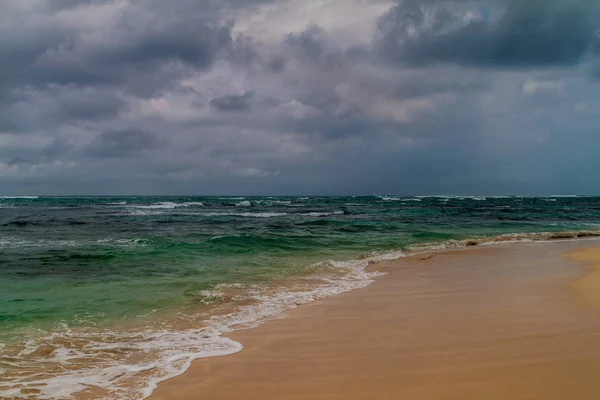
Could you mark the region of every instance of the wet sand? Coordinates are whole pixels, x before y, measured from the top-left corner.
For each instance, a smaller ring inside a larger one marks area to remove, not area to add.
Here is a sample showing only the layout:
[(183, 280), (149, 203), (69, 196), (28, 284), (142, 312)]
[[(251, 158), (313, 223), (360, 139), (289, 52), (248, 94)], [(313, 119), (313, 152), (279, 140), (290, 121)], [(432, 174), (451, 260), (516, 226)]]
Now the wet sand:
[(600, 398), (600, 308), (600, 248), (578, 252), (574, 250), (600, 245), (599, 240), (516, 244), (472, 249), (411, 258), (372, 266), (388, 273), (366, 288), (302, 306), (288, 312), (286, 318), (267, 322), (257, 328), (235, 332), (228, 337), (243, 343), (245, 349), (236, 355), (199, 360), (183, 375), (160, 384), (150, 400), (255, 400), (306, 399), (317, 400), (424, 399), (489, 400), (559, 399), (596, 400)]

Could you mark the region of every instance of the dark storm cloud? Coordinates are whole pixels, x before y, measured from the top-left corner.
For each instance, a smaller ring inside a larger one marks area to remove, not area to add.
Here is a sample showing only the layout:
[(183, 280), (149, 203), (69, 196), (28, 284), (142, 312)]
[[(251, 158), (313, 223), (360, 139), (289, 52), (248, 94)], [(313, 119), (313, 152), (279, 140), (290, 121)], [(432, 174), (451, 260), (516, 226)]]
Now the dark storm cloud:
[(68, 142), (63, 139), (57, 138), (47, 145), (43, 147), (41, 152), (44, 157), (52, 160), (56, 159), (73, 150), (73, 146)]
[[(132, 81), (136, 83), (141, 78), (150, 75), (160, 79), (165, 67), (163, 82), (155, 82), (156, 89), (169, 85), (175, 76), (185, 73), (186, 66), (198, 69), (204, 69), (211, 65), (220, 49), (230, 42), (229, 27), (200, 21), (179, 21), (175, 20), (161, 26), (154, 25), (154, 21), (147, 22), (147, 26), (132, 32), (126, 22), (119, 26), (111, 34), (113, 40), (109, 43), (86, 43), (84, 38), (77, 40), (71, 48), (59, 45), (36, 58), (36, 77), (45, 83), (108, 84), (120, 84)], [(170, 62), (176, 63), (171, 67), (167, 67)], [(142, 89), (133, 85), (132, 89)]]
[(445, 94), (464, 95), (481, 92), (489, 90), (489, 83), (478, 80), (454, 81), (442, 78), (433, 74), (428, 80), (422, 80), (417, 75), (416, 79), (408, 79), (399, 83), (394, 90), (394, 94), (399, 98), (405, 99), (425, 97), (431, 95)]
[(395, 62), (420, 65), (432, 63), (454, 63), (478, 66), (495, 66), (518, 67), (565, 65), (577, 64), (598, 42), (597, 34), (600, 28), (600, 3), (590, 0), (533, 0), (529, 1), (511, 0), (477, 0), (473, 1), (459, 0), (406, 0), (394, 7), (379, 20), (377, 44), (386, 58)]
[(0, 131), (16, 134), (21, 134), (40, 129), (48, 129), (62, 125), (66, 123), (83, 122), (88, 123), (117, 118), (121, 112), (126, 112), (130, 106), (113, 90), (108, 90), (104, 88), (84, 88), (71, 85), (59, 86), (53, 85), (42, 89), (26, 89), (22, 91), (20, 96), (0, 108)]
[(46, 11), (59, 11), (71, 8), (78, 6), (87, 6), (91, 5), (96, 4), (96, 5), (110, 2), (112, 0), (45, 0), (42, 5)]
[[(122, 11), (117, 11), (95, 32), (61, 23), (49, 18), (43, 23), (22, 25), (18, 19), (5, 23), (0, 30), (0, 53), (12, 55), (1, 59), (0, 68), (5, 78), (15, 84), (33, 84), (37, 85), (58, 84), (95, 85), (119, 85), (135, 92), (148, 95), (171, 85), (173, 80), (193, 70), (207, 69), (225, 48), (232, 43), (229, 23), (214, 19), (214, 12), (208, 8), (201, 13), (194, 9), (164, 7), (162, 3), (140, 2), (138, 6), (132, 6)], [(78, 11), (85, 12), (85, 6), (97, 6), (115, 4), (110, 2), (59, 2), (52, 4), (62, 9), (76, 4), (83, 7), (71, 9), (75, 19)]]
[(8, 115), (2, 115), (2, 113), (0, 113), (0, 132), (5, 132), (10, 133), (18, 131), (18, 127), (15, 123), (11, 121)]
[[(68, 90), (63, 93), (58, 94), (54, 97), (57, 106), (56, 115), (57, 119), (64, 120), (94, 120), (104, 118), (117, 117), (119, 112), (128, 110), (128, 104), (112, 92), (93, 90), (86, 90), (80, 91)], [(48, 93), (52, 96), (52, 90)]]
[(591, 71), (592, 76), (596, 78), (596, 79), (600, 79), (600, 62), (597, 62), (596, 64), (592, 66)]
[(31, 164), (31, 161), (23, 159), (24, 158), (19, 157), (15, 157), (8, 161), (7, 165), (12, 166), (23, 165), (27, 165)]
[(160, 140), (157, 134), (153, 132), (149, 132), (137, 129), (126, 129), (124, 130), (114, 130), (106, 131), (98, 135), (86, 148), (86, 154), (96, 157), (105, 158), (118, 158), (134, 156), (144, 152), (146, 150), (157, 148), (160, 144)]
[(219, 111), (228, 112), (233, 112), (246, 111), (250, 110), (255, 92), (252, 90), (244, 92), (242, 95), (227, 95), (217, 98), (213, 98), (210, 102), (210, 106), (215, 109)]

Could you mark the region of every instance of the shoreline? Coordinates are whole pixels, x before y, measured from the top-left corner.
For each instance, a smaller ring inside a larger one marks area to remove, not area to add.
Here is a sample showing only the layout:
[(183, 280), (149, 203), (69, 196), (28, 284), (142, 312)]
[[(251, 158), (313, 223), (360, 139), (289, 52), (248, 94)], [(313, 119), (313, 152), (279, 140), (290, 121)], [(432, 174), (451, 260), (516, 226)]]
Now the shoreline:
[[(268, 381), (274, 392), (287, 386), (296, 379), (290, 375), (285, 377), (290, 380), (287, 385), (279, 381), (275, 382), (268, 378), (269, 366), (259, 360), (263, 357), (268, 358), (272, 351), (268, 351), (270, 346), (285, 346), (286, 339), (292, 350), (286, 350), (292, 354), (284, 358), (291, 361), (277, 360), (294, 370), (303, 366), (293, 362), (294, 355), (298, 356), (305, 352), (311, 353), (311, 343), (313, 347), (325, 346), (320, 342), (334, 341), (335, 336), (324, 326), (319, 326), (323, 334), (319, 336), (321, 341), (314, 339), (309, 345), (301, 345), (293, 342), (294, 332), (298, 330), (306, 331), (308, 326), (313, 326), (327, 314), (332, 304), (339, 308), (339, 313), (352, 313), (348, 304), (352, 298), (369, 303), (369, 296), (380, 297), (384, 295), (381, 291), (392, 283), (397, 281), (397, 276), (409, 274), (407, 282), (418, 277), (420, 267), (431, 268), (436, 265), (440, 272), (446, 260), (440, 264), (439, 260), (464, 258), (481, 261), (486, 258), (502, 260), (509, 256), (508, 248), (513, 248), (519, 253), (539, 253), (544, 249), (552, 248), (554, 253), (552, 261), (560, 271), (561, 283), (570, 280), (577, 280), (577, 276), (565, 276), (577, 269), (575, 264), (570, 265), (556, 254), (557, 249), (567, 250), (590, 247), (590, 243), (600, 245), (600, 240), (587, 238), (575, 240), (560, 240), (549, 242), (538, 241), (533, 243), (501, 243), (501, 245), (467, 247), (468, 251), (461, 249), (427, 252), (395, 261), (385, 261), (369, 265), (368, 270), (388, 272), (387, 276), (379, 279), (367, 287), (306, 304), (301, 307), (286, 311), (286, 318), (266, 321), (257, 327), (249, 330), (237, 330), (223, 336), (241, 343), (245, 347), (244, 351), (233, 355), (207, 359), (207, 358), (195, 360), (189, 370), (183, 374), (160, 383), (157, 390), (148, 398), (156, 400), (177, 399), (191, 399), (200, 393), (206, 393), (207, 398), (213, 398), (210, 390), (216, 390), (226, 382), (230, 391), (219, 391), (221, 398), (226, 399), (229, 392), (235, 393), (236, 387), (243, 391), (237, 392), (238, 396), (256, 385), (248, 382), (248, 378), (235, 369), (235, 364), (242, 362), (264, 369), (264, 381)], [(270, 398), (320, 398), (318, 390), (302, 396), (283, 390), (276, 395), (284, 397), (265, 397)], [(402, 301), (387, 293), (386, 307), (398, 308), (406, 313)], [(345, 339), (345, 347), (340, 348), (337, 357), (353, 348), (352, 342)], [(355, 315), (357, 327), (362, 330), (360, 319), (364, 320), (366, 314)], [(357, 379), (361, 375), (349, 370), (345, 379)], [(456, 291), (456, 287), (450, 287), (450, 292), (460, 297), (460, 290)], [(346, 397), (351, 394), (342, 388), (338, 388)], [(572, 293), (563, 293), (563, 296), (576, 298)], [(336, 391), (328, 392), (328, 396), (335, 396)], [(384, 390), (377, 396), (383, 396), (388, 392)], [(327, 373), (323, 373), (322, 380), (326, 381)], [(597, 270), (599, 280), (600, 278), (600, 264)], [(385, 325), (392, 321), (378, 321)], [(212, 386), (208, 382), (222, 382)], [(316, 357), (313, 362), (318, 362), (322, 357)], [(600, 328), (600, 312), (597, 324)], [(339, 379), (332, 375), (332, 381)], [(376, 348), (375, 354), (382, 349)], [(386, 362), (385, 357), (379, 362)], [(297, 377), (302, 379), (302, 373)], [(406, 336), (405, 332), (399, 336)], [(242, 397), (250, 399), (256, 397)], [(307, 327), (302, 327), (303, 322)], [(417, 276), (411, 276), (416, 272)]]
[[(567, 232), (517, 233), (416, 245), (402, 251), (373, 252), (347, 261), (331, 261), (315, 264), (321, 267), (317, 270), (290, 280), (285, 279), (262, 288), (260, 292), (245, 293), (236, 285), (215, 288), (214, 292), (202, 295), (221, 296), (225, 299), (224, 307), (207, 319), (197, 318), (194, 313), (182, 318), (177, 315), (173, 321), (184, 330), (145, 330), (141, 337), (136, 330), (101, 332), (94, 337), (85, 332), (66, 332), (68, 340), (91, 339), (96, 341), (92, 352), (104, 349), (112, 351), (111, 341), (123, 341), (122, 334), (128, 335), (127, 345), (122, 345), (124, 352), (152, 347), (156, 353), (146, 355), (144, 362), (107, 365), (95, 363), (82, 364), (81, 372), (62, 374), (63, 381), (75, 382), (69, 389), (77, 399), (105, 398), (115, 387), (122, 398), (156, 398), (156, 390), (188, 377), (197, 363), (202, 364), (213, 358), (229, 358), (253, 343), (255, 330), (279, 320), (286, 320), (305, 307), (318, 307), (321, 303), (367, 290), (371, 293), (371, 287), (386, 281), (387, 277), (379, 278), (382, 274), (395, 274), (404, 266), (416, 266), (436, 258), (462, 256), (469, 258), (471, 254), (501, 252), (505, 249), (525, 246), (542, 247), (546, 246), (585, 247), (592, 243), (600, 244), (599, 231), (576, 230)], [(26, 381), (26, 391), (48, 397), (57, 390), (63, 390), (62, 386), (50, 385), (51, 380), (38, 379)], [(62, 347), (61, 342), (46, 344), (42, 335), (39, 349), (31, 356), (40, 359), (53, 354), (52, 346)], [(18, 385), (0, 384), (5, 395), (18, 394)], [(43, 373), (61, 374), (47, 366)], [(598, 271), (598, 285), (600, 285), (600, 265)]]

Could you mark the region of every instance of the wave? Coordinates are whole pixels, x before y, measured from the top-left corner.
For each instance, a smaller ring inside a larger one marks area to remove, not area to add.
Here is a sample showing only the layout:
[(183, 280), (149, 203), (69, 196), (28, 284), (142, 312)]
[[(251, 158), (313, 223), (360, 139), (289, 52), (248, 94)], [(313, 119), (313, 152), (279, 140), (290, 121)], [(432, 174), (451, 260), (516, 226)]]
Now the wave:
[(137, 238), (109, 238), (93, 240), (64, 240), (42, 239), (35, 240), (16, 237), (7, 236), (0, 238), (0, 250), (17, 249), (31, 249), (36, 248), (59, 249), (78, 247), (96, 246), (123, 247), (146, 246), (148, 243), (147, 239)]
[(236, 216), (240, 217), (261, 218), (266, 218), (288, 216), (299, 216), (322, 217), (336, 215), (342, 215), (345, 213), (342, 211), (336, 211), (332, 212), (314, 212), (298, 213), (276, 212), (256, 212), (234, 213), (205, 213), (200, 215), (215, 216)]
[[(211, 217), (230, 217), (253, 218), (268, 218), (283, 217), (287, 216), (292, 217), (322, 217), (345, 214), (345, 211), (339, 211), (327, 212), (307, 212), (303, 213), (281, 212), (271, 212), (267, 211), (261, 212), (258, 211), (254, 212), (221, 212), (217, 211), (211, 212), (177, 212), (178, 215), (187, 215)], [(158, 215), (165, 215), (165, 211), (160, 209), (135, 209), (130, 211), (131, 214), (143, 216)]]
[(130, 208), (143, 209), (173, 209), (179, 206), (177, 205), (179, 204), (172, 202), (158, 202), (160, 203), (155, 203), (148, 205), (131, 205), (127, 206)]
[(383, 196), (378, 196), (376, 197), (383, 201), (399, 201), (403, 200), (403, 199), (399, 197)]
[(0, 196), (0, 199), (37, 199), (40, 197), (38, 196), (12, 196), (2, 195), (4, 196)]
[(294, 206), (293, 201), (289, 200), (256, 200), (254, 203), (259, 206)]
[(200, 214), (206, 216), (225, 216), (238, 217), (259, 218), (268, 218), (285, 216), (290, 214), (283, 212), (255, 212), (233, 213), (221, 213), (216, 212), (212, 213), (206, 213)]
[(429, 196), (415, 196), (416, 198), (423, 199), (436, 199), (439, 201), (462, 200), (484, 201), (491, 199), (505, 199), (522, 198), (518, 196), (500, 196), (502, 195), (494, 196), (484, 196), (468, 195), (464, 196), (458, 195), (431, 195)]
[(344, 211), (336, 211), (332, 212), (315, 212), (301, 213), (297, 215), (301, 215), (315, 217), (320, 217), (336, 215), (343, 215), (344, 213)]
[[(448, 199), (455, 200), (467, 200), (480, 201), (484, 201), (488, 199), (489, 198), (485, 196), (447, 196)], [(495, 197), (488, 197), (490, 198), (497, 198)]]
[(276, 212), (242, 212), (238, 213), (232, 212), (214, 212), (198, 214), (198, 215), (209, 216), (227, 216), (236, 217), (259, 218), (268, 218), (288, 216), (299, 216), (322, 217), (334, 215), (342, 215), (345, 213), (342, 211), (336, 211), (334, 212), (316, 212), (298, 213)]
[(185, 202), (180, 205), (183, 207), (204, 207), (204, 203), (200, 202)]
[(384, 196), (375, 196), (378, 198), (383, 201), (389, 202), (394, 201), (400, 201), (405, 202), (410, 201), (419, 202), (421, 201), (421, 197), (404, 197)]
[[(139, 209), (151, 209), (149, 210), (158, 209), (173, 209), (183, 207), (202, 207), (205, 205), (201, 202), (186, 202), (182, 203), (168, 202), (157, 202), (159, 203), (148, 204), (150, 205), (132, 204), (127, 206), (128, 208)], [(122, 204), (118, 203), (119, 205), (123, 205)]]

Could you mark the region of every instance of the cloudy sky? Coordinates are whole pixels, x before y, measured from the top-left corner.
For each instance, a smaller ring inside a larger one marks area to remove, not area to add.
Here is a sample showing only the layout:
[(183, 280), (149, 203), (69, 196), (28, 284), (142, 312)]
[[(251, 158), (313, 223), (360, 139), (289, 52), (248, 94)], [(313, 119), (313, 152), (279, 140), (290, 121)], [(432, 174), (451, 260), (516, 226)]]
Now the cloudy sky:
[(565, 193), (600, 194), (600, 2), (596, 0), (18, 0), (0, 0), (0, 194), (552, 194)]

